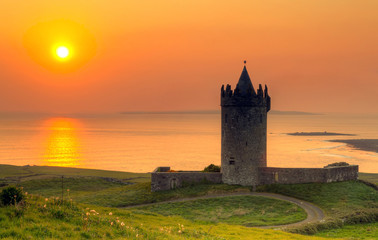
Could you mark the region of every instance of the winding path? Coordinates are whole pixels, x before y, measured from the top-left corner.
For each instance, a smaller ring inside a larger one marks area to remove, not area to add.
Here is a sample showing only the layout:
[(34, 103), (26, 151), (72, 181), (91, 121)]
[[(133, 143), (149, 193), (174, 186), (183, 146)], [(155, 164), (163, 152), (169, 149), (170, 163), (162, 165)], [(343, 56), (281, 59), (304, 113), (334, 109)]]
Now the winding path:
[(239, 196), (244, 196), (248, 195), (253, 196), (259, 196), (276, 199), (285, 201), (290, 202), (304, 209), (307, 214), (307, 218), (299, 222), (288, 224), (272, 226), (256, 226), (260, 228), (268, 229), (266, 228), (280, 229), (289, 227), (293, 227), (308, 223), (312, 223), (320, 221), (324, 219), (324, 212), (318, 207), (308, 202), (294, 198), (278, 194), (268, 193), (262, 193), (252, 192), (250, 193), (239, 193), (219, 194), (202, 196), (189, 198), (184, 198), (172, 200), (164, 201), (156, 203), (143, 204), (125, 207), (123, 208), (133, 208), (138, 207), (155, 205), (159, 204), (181, 202), (186, 201), (190, 201), (202, 199), (216, 198), (220, 197)]

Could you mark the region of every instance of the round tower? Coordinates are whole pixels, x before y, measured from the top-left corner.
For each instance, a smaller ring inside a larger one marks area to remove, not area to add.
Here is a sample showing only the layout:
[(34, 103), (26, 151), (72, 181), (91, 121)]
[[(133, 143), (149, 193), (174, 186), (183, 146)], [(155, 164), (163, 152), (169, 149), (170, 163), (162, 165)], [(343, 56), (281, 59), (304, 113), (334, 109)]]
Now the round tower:
[(239, 80), (234, 91), (228, 83), (225, 89), (223, 84), (221, 91), (221, 149), (221, 160), (222, 182), (229, 184), (236, 184), (248, 186), (254, 186), (258, 184), (258, 167), (267, 167), (266, 154), (267, 128), (267, 113), (270, 109), (270, 100), (266, 84), (264, 91), (260, 83), (256, 94), (245, 65)]

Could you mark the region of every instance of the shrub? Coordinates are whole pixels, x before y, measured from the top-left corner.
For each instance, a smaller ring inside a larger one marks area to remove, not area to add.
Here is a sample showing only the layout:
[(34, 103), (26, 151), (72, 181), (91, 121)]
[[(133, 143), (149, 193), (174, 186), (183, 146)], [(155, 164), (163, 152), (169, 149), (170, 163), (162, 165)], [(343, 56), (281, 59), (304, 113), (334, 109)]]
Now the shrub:
[(212, 164), (208, 165), (210, 166), (205, 167), (203, 171), (206, 172), (220, 172), (221, 169), (220, 166), (219, 166)]
[(325, 168), (332, 167), (344, 166), (348, 166), (350, 165), (346, 162), (334, 162), (336, 163), (329, 164), (326, 166), (325, 167)]
[(11, 186), (10, 187), (4, 188), (0, 194), (0, 199), (2, 204), (6, 206), (9, 205), (15, 205), (15, 204), (20, 202), (24, 199), (24, 195), (21, 189)]

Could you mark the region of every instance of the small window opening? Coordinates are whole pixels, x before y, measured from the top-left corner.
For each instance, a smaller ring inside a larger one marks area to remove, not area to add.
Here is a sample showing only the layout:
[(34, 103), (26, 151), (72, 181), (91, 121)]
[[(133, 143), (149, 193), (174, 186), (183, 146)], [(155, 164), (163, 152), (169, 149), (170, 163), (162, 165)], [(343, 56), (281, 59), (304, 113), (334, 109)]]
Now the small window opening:
[(246, 142), (245, 145), (248, 146), (248, 142)]
[(177, 188), (177, 180), (178, 179), (174, 178), (170, 180), (170, 188), (173, 189)]
[(235, 161), (234, 160), (230, 160), (229, 163), (229, 165), (235, 165)]

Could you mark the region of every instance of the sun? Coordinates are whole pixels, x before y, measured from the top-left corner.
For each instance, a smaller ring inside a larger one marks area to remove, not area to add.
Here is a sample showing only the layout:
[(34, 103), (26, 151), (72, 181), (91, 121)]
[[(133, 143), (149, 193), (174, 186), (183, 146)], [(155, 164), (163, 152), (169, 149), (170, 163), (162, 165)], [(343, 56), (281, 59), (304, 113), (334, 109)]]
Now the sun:
[(56, 53), (58, 57), (63, 59), (68, 57), (69, 55), (69, 50), (68, 48), (64, 46), (61, 46), (56, 49)]

